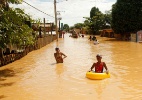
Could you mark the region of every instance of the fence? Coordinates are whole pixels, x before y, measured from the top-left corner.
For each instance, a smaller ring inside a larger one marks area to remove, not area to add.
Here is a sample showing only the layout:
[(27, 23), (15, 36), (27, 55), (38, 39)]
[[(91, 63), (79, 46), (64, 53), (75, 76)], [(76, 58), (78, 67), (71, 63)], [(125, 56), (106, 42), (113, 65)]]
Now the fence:
[(48, 44), (57, 39), (56, 35), (46, 35), (46, 36), (38, 38), (36, 43), (33, 45), (32, 45), (25, 47), (25, 49), (21, 52), (10, 51), (10, 50), (11, 49), (7, 48), (5, 53), (2, 52), (2, 49), (0, 49), (0, 67), (13, 62), (23, 57), (29, 53), (30, 52), (34, 50), (40, 49), (41, 48)]

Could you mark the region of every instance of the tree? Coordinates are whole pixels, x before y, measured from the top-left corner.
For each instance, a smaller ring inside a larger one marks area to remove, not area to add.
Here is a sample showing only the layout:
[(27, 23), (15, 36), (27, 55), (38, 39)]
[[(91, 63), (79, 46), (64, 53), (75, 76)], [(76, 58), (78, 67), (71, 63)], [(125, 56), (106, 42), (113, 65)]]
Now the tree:
[(112, 10), (112, 27), (115, 32), (116, 33), (126, 34), (125, 33), (137, 32), (137, 31), (142, 29), (142, 0), (117, 0), (117, 2), (113, 5)]
[(0, 3), (1, 4), (11, 3), (14, 4), (14, 3), (17, 4), (21, 3), (23, 0), (1, 0)]
[(91, 19), (99, 13), (101, 13), (101, 11), (99, 11), (99, 9), (95, 7), (93, 7), (90, 12), (90, 17)]
[(9, 8), (9, 3), (16, 4), (18, 4), (22, 2), (24, 0), (0, 0), (0, 3), (1, 7), (5, 9), (6, 10), (10, 9)]
[(112, 17), (112, 11), (110, 9), (109, 11), (105, 11), (104, 18), (104, 19), (106, 23), (111, 25)]
[(22, 45), (28, 45), (33, 44), (34, 40), (33, 36), (32, 35), (32, 30), (29, 26), (25, 24), (25, 20), (30, 19), (28, 18), (30, 17), (25, 14), (24, 13), (22, 10), (17, 8), (18, 9), (10, 9), (2, 14), (1, 18), (0, 27), (1, 32), (0, 35), (0, 47), (3, 48), (7, 46), (9, 44), (14, 44), (18, 46), (19, 48)]
[(84, 26), (90, 26), (90, 20), (88, 19), (87, 18), (84, 22)]
[(30, 45), (34, 43), (35, 39), (32, 33), (33, 30), (25, 23), (27, 20), (34, 21), (32, 20), (31, 20), (29, 15), (25, 14), (23, 10), (19, 9), (18, 8), (14, 9), (8, 7), (8, 9), (4, 9), (8, 6), (3, 5), (8, 2), (15, 3), (20, 3), (18, 2), (22, 0), (2, 0), (0, 3), (0, 48), (4, 48), (8, 46), (7, 45), (11, 44), (14, 45), (14, 44), (18, 47), (19, 47), (23, 45)]
[(69, 29), (69, 30), (73, 30), (74, 28), (74, 26), (70, 26)]
[(75, 28), (80, 29), (85, 25), (82, 23), (76, 23), (74, 26)]
[(106, 24), (104, 18), (104, 14), (100, 12), (102, 11), (99, 11), (99, 9), (95, 7), (93, 7), (90, 12), (91, 24), (91, 26), (90, 26), (93, 31), (93, 35), (94, 34), (98, 33), (99, 30), (104, 28), (105, 24)]
[(68, 24), (64, 24), (63, 28), (65, 31), (69, 31), (69, 25)]
[[(80, 28), (86, 29), (84, 30), (88, 33), (91, 33), (95, 34), (99, 32), (99, 30), (103, 29), (108, 28), (110, 28), (111, 20), (112, 19), (111, 16), (111, 11), (106, 11), (106, 12), (104, 15), (101, 11), (100, 12), (98, 8), (94, 7), (93, 7), (90, 12), (90, 17), (82, 17), (86, 19), (85, 20), (84, 23), (78, 23), (73, 26), (76, 28), (82, 29)], [(109, 24), (109, 27), (108, 26)]]

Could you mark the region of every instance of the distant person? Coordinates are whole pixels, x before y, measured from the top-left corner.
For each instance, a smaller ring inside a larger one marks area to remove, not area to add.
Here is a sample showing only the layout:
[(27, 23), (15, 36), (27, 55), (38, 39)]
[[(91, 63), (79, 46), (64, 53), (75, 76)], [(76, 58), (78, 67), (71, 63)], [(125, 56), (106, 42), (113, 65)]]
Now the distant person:
[(90, 36), (88, 40), (92, 41), (90, 40), (92, 40), (92, 36)]
[(84, 37), (83, 33), (81, 36)]
[(94, 35), (92, 39), (94, 42), (96, 39), (96, 37)]
[(107, 75), (109, 72), (107, 67), (105, 63), (106, 62), (103, 62), (101, 61), (102, 57), (102, 55), (98, 54), (96, 56), (97, 62), (95, 64), (94, 62), (91, 68), (91, 72), (93, 69), (94, 68), (95, 68), (95, 72), (98, 73), (103, 73), (103, 70), (105, 67)]
[(94, 45), (100, 44), (98, 43), (100, 42), (96, 39), (95, 41), (94, 39)]
[[(66, 55), (61, 52), (60, 52), (59, 48), (55, 48), (56, 53), (54, 53), (54, 57), (55, 57), (57, 63), (63, 63), (63, 59), (67, 57)], [(63, 56), (65, 57), (62, 57)]]

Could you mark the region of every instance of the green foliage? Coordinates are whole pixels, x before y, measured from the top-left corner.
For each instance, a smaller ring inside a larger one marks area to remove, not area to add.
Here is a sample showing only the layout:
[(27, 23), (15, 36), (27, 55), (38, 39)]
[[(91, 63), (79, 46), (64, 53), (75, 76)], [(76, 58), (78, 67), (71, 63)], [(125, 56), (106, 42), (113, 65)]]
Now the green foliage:
[(108, 28), (112, 27), (110, 26), (111, 24), (112, 17), (111, 13), (111, 9), (110, 11), (106, 11), (106, 12), (104, 15), (101, 11), (100, 12), (98, 8), (94, 7), (93, 7), (90, 12), (90, 17), (82, 17), (86, 19), (85, 20), (84, 23), (78, 23), (74, 25), (74, 28), (82, 29), (81, 28), (85, 29), (86, 32), (87, 30), (88, 34), (90, 32), (94, 34), (98, 33), (99, 31), (99, 30)]
[(98, 13), (101, 13), (101, 11), (99, 11), (99, 9), (95, 7), (93, 7), (90, 12), (90, 16), (91, 20), (95, 15), (96, 17)]
[(105, 17), (103, 13), (102, 14), (100, 10), (99, 12), (99, 9), (95, 7), (93, 7), (90, 12), (90, 19), (91, 17), (90, 23), (91, 21), (90, 25), (91, 31), (92, 29), (94, 34), (98, 33), (99, 30), (104, 28), (106, 24), (105, 19)]
[(91, 26), (91, 25), (90, 21), (87, 17), (85, 21), (84, 20), (84, 25), (83, 29), (87, 31), (89, 31)]
[(19, 4), (24, 0), (0, 0), (0, 5), (4, 10), (8, 11), (9, 9), (9, 3), (15, 4)]
[(63, 28), (65, 31), (69, 31), (69, 25), (68, 24), (64, 24)]
[(84, 26), (87, 26), (91, 23), (87, 20), (84, 21)]
[(82, 23), (76, 23), (74, 26), (75, 28), (80, 29), (85, 25)]
[(96, 33), (101, 29), (103, 29), (105, 25), (104, 16), (102, 13), (98, 13), (95, 17), (94, 15), (93, 21), (94, 31)]
[(8, 11), (2, 10), (0, 10), (0, 15), (1, 13), (0, 20), (0, 48), (4, 48), (9, 44), (14, 44), (18, 46), (16, 47), (19, 47), (25, 45), (30, 45), (34, 43), (34, 37), (32, 35), (32, 30), (29, 26), (25, 24), (25, 20), (26, 21), (30, 19), (28, 15), (25, 14), (23, 10), (16, 8), (18, 9), (9, 9)]
[(69, 30), (73, 30), (74, 28), (74, 26), (70, 26)]
[(112, 27), (115, 32), (116, 33), (120, 33), (125, 34), (123, 33), (137, 32), (137, 31), (142, 29), (142, 0), (117, 0), (117, 2), (113, 5), (112, 12)]
[(96, 34), (100, 31), (99, 30), (108, 28), (112, 27), (110, 26), (111, 24), (112, 17), (111, 13), (111, 9), (110, 11), (106, 11), (106, 12), (104, 15), (101, 11), (100, 12), (98, 8), (94, 7), (93, 7), (90, 12), (90, 17), (82, 17), (86, 19), (85, 20), (84, 23), (77, 23), (72, 27), (69, 28), (71, 29), (75, 28), (82, 29), (82, 28), (89, 33), (92, 32), (90, 33)]
[(13, 3), (18, 4), (22, 2), (24, 0), (6, 0), (10, 3)]
[(109, 11), (105, 11), (104, 18), (105, 22), (109, 24), (111, 24), (112, 18), (112, 11), (110, 9)]

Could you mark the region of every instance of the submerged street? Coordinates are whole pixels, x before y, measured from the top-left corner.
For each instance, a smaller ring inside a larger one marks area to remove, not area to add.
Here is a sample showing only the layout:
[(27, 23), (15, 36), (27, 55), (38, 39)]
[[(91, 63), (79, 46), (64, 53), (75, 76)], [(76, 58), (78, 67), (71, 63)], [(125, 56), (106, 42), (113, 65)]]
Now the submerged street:
[[(142, 69), (141, 67), (142, 63), (141, 58), (142, 60), (142, 53), (141, 55), (142, 48), (142, 44), (133, 42), (123, 41), (118, 41), (114, 39), (110, 38), (102, 37), (97, 36), (98, 41), (99, 39), (100, 44), (94, 46), (93, 41), (88, 40), (89, 36), (82, 37), (78, 38), (73, 38), (69, 37), (69, 34), (65, 34), (65, 38), (59, 38), (58, 43), (55, 41), (40, 49), (31, 52), (26, 56), (12, 63), (2, 67), (0, 67), (0, 99), (3, 100), (87, 100), (91, 99), (100, 100), (140, 100), (142, 91), (142, 83), (141, 85), (142, 80), (141, 75), (142, 77)], [(85, 77), (86, 73), (90, 68), (95, 61), (96, 63), (96, 54), (102, 54), (102, 59), (106, 64), (112, 77), (102, 80), (90, 80)], [(58, 46), (63, 53), (67, 55), (67, 58), (65, 59), (63, 64), (57, 64), (54, 57), (55, 47)]]

